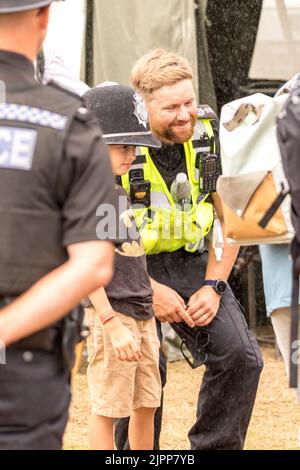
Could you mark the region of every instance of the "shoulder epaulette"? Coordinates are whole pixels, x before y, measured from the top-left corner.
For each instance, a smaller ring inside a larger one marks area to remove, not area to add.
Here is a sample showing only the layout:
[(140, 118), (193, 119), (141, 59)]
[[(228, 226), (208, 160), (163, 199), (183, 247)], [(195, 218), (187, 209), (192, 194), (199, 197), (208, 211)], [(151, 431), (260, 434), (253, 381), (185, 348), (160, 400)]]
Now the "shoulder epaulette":
[(83, 122), (86, 122), (90, 120), (94, 120), (96, 123), (97, 121), (95, 117), (90, 111), (90, 110), (83, 105), (77, 109), (76, 116), (77, 119)]
[(207, 119), (212, 119), (217, 120), (217, 115), (209, 105), (198, 105), (198, 107), (197, 114), (198, 118)]
[(77, 94), (64, 87), (64, 86), (53, 80), (52, 80), (47, 83), (47, 86), (49, 86), (58, 90), (65, 93), (71, 97), (76, 99), (80, 105), (81, 102), (82, 104), (82, 98)]

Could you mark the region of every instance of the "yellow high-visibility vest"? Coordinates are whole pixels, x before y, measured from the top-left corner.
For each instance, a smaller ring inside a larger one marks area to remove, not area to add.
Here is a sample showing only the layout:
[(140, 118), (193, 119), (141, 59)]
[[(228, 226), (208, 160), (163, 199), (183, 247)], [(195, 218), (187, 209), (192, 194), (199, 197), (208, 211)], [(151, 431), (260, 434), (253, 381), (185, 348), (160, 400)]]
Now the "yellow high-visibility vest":
[[(210, 230), (213, 223), (213, 204), (207, 201), (208, 195), (201, 195), (199, 184), (199, 170), (196, 166), (196, 154), (195, 149), (201, 136), (205, 131), (210, 138), (214, 135), (210, 119), (201, 118), (197, 121), (192, 139), (183, 144), (184, 148), (188, 178), (191, 184), (192, 192), (192, 205), (188, 211), (179, 211), (163, 178), (156, 167), (146, 147), (138, 147), (137, 152), (137, 158), (131, 169), (143, 169), (145, 180), (151, 181), (151, 204), (149, 208), (142, 207), (136, 208), (132, 207), (145, 249), (147, 254), (155, 254), (163, 252), (173, 252), (183, 247), (187, 252), (195, 252), (199, 247)], [(126, 191), (130, 192), (129, 172), (122, 176), (122, 184)]]

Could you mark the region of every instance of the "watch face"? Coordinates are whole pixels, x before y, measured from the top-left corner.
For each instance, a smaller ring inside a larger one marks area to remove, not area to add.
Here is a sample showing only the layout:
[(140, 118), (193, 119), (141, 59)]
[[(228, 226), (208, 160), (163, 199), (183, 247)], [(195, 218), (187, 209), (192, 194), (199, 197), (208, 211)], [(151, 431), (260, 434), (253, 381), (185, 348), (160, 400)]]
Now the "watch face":
[(226, 282), (222, 281), (217, 281), (215, 286), (217, 293), (221, 295), (225, 293), (227, 285)]

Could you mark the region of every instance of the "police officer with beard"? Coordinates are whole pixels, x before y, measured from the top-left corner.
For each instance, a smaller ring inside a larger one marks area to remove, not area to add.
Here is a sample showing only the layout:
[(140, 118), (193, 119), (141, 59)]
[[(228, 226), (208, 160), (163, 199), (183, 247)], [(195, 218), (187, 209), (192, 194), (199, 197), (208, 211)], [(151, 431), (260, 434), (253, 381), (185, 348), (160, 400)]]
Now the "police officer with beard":
[[(160, 149), (141, 148), (130, 172), (122, 177), (123, 186), (131, 195), (131, 203), (135, 199), (136, 175), (141, 175), (139, 185), (148, 183), (150, 195), (143, 210), (138, 205), (134, 211), (137, 222), (141, 210), (147, 211), (138, 226), (147, 255), (147, 269), (152, 280), (154, 312), (160, 322), (169, 322), (189, 349), (193, 359), (187, 361), (194, 369), (202, 364), (206, 367), (199, 393), (196, 420), (188, 435), (192, 450), (218, 450), (223, 449), (242, 450), (254, 404), (262, 363), (262, 357), (256, 340), (248, 328), (240, 308), (228, 284), (227, 280), (237, 255), (238, 249), (227, 244), (222, 235), (220, 203), (215, 193), (215, 186), (219, 173), (217, 137), (213, 127), (214, 112), (204, 105), (197, 107), (192, 81), (193, 77), (190, 65), (185, 59), (176, 54), (157, 49), (140, 58), (132, 70), (131, 79), (134, 88), (140, 93), (146, 104), (152, 131), (162, 144)], [(126, 439), (126, 422), (120, 419), (116, 426), (116, 445), (123, 449)], [(174, 182), (183, 173), (189, 184), (189, 191), (172, 191)], [(159, 447), (162, 407), (156, 411), (155, 448)], [(141, 100), (135, 110), (142, 122), (146, 112)], [(207, 251), (205, 239), (213, 225), (213, 242)], [(161, 371), (162, 385), (166, 380), (164, 362), (161, 354)]]
[(0, 449), (60, 449), (70, 401), (69, 380), (73, 348), (79, 336), (81, 315), (76, 306), (84, 297), (111, 279), (113, 250), (110, 241), (98, 240), (96, 233), (96, 208), (103, 203), (116, 204), (116, 197), (109, 159), (97, 124), (83, 106), (80, 99), (54, 84), (42, 85), (35, 80), (33, 63), (46, 35), (51, 0), (0, 0), (0, 83), (5, 99), (0, 102), (0, 312), (0, 344), (6, 348), (6, 360), (0, 366)]

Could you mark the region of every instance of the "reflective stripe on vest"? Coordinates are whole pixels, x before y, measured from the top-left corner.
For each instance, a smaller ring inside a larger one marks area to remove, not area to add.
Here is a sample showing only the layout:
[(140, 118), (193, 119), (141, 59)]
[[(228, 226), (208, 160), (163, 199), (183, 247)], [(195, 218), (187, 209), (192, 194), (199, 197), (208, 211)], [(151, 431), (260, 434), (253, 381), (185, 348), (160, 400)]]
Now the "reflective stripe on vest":
[(151, 192), (151, 207), (152, 205), (155, 207), (160, 208), (164, 208), (166, 209), (171, 208), (171, 205), (168, 198), (165, 193), (157, 192)]

